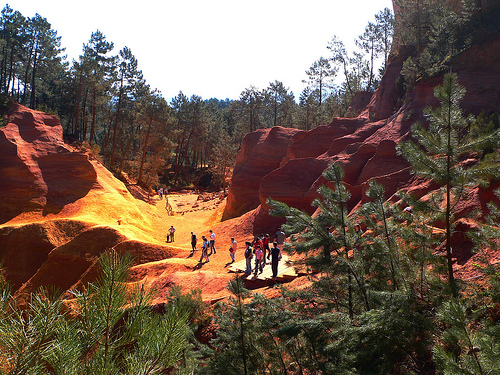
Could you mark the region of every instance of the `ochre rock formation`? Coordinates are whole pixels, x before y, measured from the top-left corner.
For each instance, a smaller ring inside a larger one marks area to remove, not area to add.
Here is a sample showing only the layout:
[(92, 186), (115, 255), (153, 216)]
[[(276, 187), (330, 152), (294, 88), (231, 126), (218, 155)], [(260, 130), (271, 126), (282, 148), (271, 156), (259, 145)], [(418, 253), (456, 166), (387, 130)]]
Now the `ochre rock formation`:
[(261, 179), (270, 172), (278, 168), (287, 150), (290, 139), (299, 130), (293, 129), (287, 129), (275, 127), (274, 129), (260, 130), (249, 134), (243, 139), (242, 149), (238, 154), (235, 168), (232, 177), (232, 181), (235, 182), (228, 197), (226, 207), (223, 218), (224, 220), (240, 216), (245, 213), (254, 209), (260, 204), (258, 191)]
[[(234, 236), (243, 247), (244, 241), (251, 239), (255, 211), (221, 222), (223, 199), (199, 200), (198, 194), (170, 195), (170, 204), (178, 209), (176, 215), (170, 216), (165, 209), (165, 200), (156, 199), (148, 203), (133, 197), (126, 186), (86, 152), (72, 147), (63, 141), (61, 125), (56, 117), (13, 103), (8, 114), (8, 124), (0, 129), (0, 261), (18, 300), (25, 301), (28, 295), (42, 287), (66, 292), (67, 298), (72, 298), (71, 290), (80, 289), (99, 275), (98, 260), (102, 253), (111, 249), (121, 254), (126, 253), (132, 256), (133, 261), (129, 282), (154, 287), (159, 293), (156, 303), (161, 304), (166, 301), (171, 286), (175, 284), (185, 290), (202, 289), (202, 299), (211, 301), (226, 297), (229, 293), (226, 286), (234, 276), (226, 268), (229, 257), (226, 246)], [(208, 229), (213, 229), (217, 235), (218, 255), (202, 266), (198, 261), (201, 253), (190, 254), (190, 232), (195, 231), (199, 238), (198, 249), (200, 249), (202, 234), (208, 235)], [(267, 150), (269, 160), (276, 159), (267, 166), (269, 171), (277, 167), (285, 152), (287, 142), (282, 141), (282, 150), (271, 147)], [(177, 229), (175, 243), (165, 243), (166, 230), (173, 224)], [(270, 135), (276, 141), (289, 136), (289, 132), (277, 132)], [(236, 256), (241, 259), (242, 249)]]
[[(246, 136), (237, 159), (235, 171), (246, 174), (244, 178), (239, 175), (231, 181), (229, 196), (232, 202), (226, 209), (224, 218), (243, 213), (247, 201), (251, 202), (247, 209), (252, 209), (256, 206), (255, 197), (258, 193), (260, 203), (254, 225), (254, 234), (274, 232), (283, 220), (269, 216), (266, 200), (272, 198), (311, 213), (315, 209), (309, 205), (317, 195), (317, 188), (325, 182), (321, 172), (331, 163), (340, 162), (345, 172), (345, 182), (351, 190), (352, 198), (349, 204), (351, 209), (359, 204), (364, 199), (363, 192), (370, 180), (375, 179), (385, 186), (388, 199), (400, 188), (413, 189), (412, 185), (416, 180), (411, 178), (409, 163), (396, 153), (397, 144), (409, 138), (411, 126), (417, 121), (424, 121), (423, 108), (439, 104), (433, 94), (434, 87), (442, 83), (442, 76), (419, 81), (413, 91), (409, 92), (405, 101), (401, 101), (402, 93), (397, 83), (406, 56), (402, 53), (391, 58), (380, 86), (374, 93), (365, 109), (355, 119), (336, 118), (329, 124), (307, 131), (289, 131), (289, 136), (282, 138), (278, 146), (280, 150), (274, 157), (284, 154), (280, 162), (273, 158), (273, 164), (280, 166), (270, 170), (271, 164), (267, 164), (263, 174), (255, 163), (266, 157), (255, 154), (272, 148), (273, 144), (265, 145), (273, 140), (268, 134), (288, 131), (281, 128), (264, 129)], [(462, 53), (453, 65), (453, 71), (458, 74), (459, 83), (466, 88), (466, 96), (460, 105), (466, 114), (493, 113), (500, 108), (500, 57), (500, 37), (497, 36)], [(469, 204), (477, 208), (484, 207), (484, 200), (469, 199)], [(232, 212), (232, 207), (240, 207), (237, 212)], [(288, 139), (288, 146), (281, 143)], [(252, 185), (245, 182), (252, 181)]]
[(57, 117), (40, 112), (29, 110), (19, 105), (13, 104), (11, 110), (11, 114), (8, 125), (0, 129), (0, 148), (2, 152), (2, 162), (0, 166), (0, 223), (4, 223), (21, 213), (36, 211), (46, 214), (59, 212), (69, 202), (74, 201), (84, 196), (91, 188), (96, 179), (96, 173), (84, 154), (71, 152), (64, 144), (62, 138), (62, 128)]
[(84, 280), (92, 280), (96, 275), (95, 264), (102, 252), (111, 249), (132, 254), (135, 265), (158, 261), (171, 257), (176, 253), (173, 249), (155, 238), (150, 216), (144, 214), (147, 204), (132, 197), (123, 183), (117, 179), (97, 161), (93, 160), (85, 153), (74, 149), (63, 142), (61, 125), (57, 117), (29, 109), (18, 104), (13, 104), (10, 109), (7, 125), (0, 129), (0, 259), (3, 263), (7, 278), (18, 295), (36, 290), (42, 286), (55, 288), (63, 292), (80, 284)]

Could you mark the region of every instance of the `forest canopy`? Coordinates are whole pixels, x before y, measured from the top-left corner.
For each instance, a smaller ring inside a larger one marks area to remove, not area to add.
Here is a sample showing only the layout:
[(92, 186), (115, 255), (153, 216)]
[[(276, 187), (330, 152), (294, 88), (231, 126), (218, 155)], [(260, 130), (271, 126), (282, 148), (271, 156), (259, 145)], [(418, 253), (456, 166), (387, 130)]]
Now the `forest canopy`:
[(27, 18), (7, 4), (1, 12), (0, 29), (0, 88), (5, 109), (8, 100), (13, 100), (31, 108), (59, 115), (67, 140), (88, 149), (118, 175), (125, 173), (135, 182), (152, 188), (160, 185), (193, 186), (197, 188), (223, 187), (244, 135), (257, 129), (278, 126), (310, 129), (318, 125), (328, 123), (336, 116), (354, 115), (347, 112), (353, 96), (360, 91), (372, 92), (377, 87), (388, 59), (392, 38), (394, 17), (388, 8), (378, 13), (356, 40), (358, 50), (350, 53), (335, 35), (327, 47), (329, 54), (318, 58), (304, 74), (307, 86), (298, 97), (282, 82), (276, 80), (263, 89), (252, 86), (243, 89), (238, 100), (204, 99), (197, 95), (188, 97), (181, 92), (168, 101), (145, 80), (138, 60), (128, 46), (116, 52), (113, 44), (100, 30), (93, 31), (77, 60), (67, 61), (61, 39), (48, 20), (39, 14)]

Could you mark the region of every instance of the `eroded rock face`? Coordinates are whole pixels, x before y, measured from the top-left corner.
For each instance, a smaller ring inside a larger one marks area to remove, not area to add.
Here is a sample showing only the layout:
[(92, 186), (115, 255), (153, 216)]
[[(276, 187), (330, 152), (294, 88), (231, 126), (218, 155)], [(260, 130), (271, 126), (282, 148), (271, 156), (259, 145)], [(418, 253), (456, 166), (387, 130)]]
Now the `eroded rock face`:
[(256, 208), (260, 204), (258, 192), (261, 180), (267, 174), (278, 168), (287, 151), (289, 142), (292, 136), (299, 130), (276, 127), (272, 129), (261, 129), (255, 132), (249, 134), (244, 138), (241, 149), (237, 157), (236, 166), (234, 170), (232, 180), (234, 184), (229, 193), (226, 208), (224, 213), (223, 220), (240, 216)]
[(58, 212), (67, 204), (85, 196), (96, 181), (96, 172), (85, 154), (76, 152), (64, 144), (62, 134), (62, 127), (57, 117), (29, 109), (18, 104), (12, 104), (10, 112), (9, 123), (4, 127), (0, 129), (0, 150), (2, 150), (2, 158), (0, 164), (0, 224), (4, 223), (23, 212), (38, 211), (44, 214)]
[[(63, 291), (80, 285), (84, 281), (91, 281), (97, 276), (96, 263), (102, 253), (113, 249), (119, 253), (132, 254), (134, 265), (152, 262), (171, 257), (173, 253), (171, 248), (151, 240), (147, 235), (150, 230), (147, 218), (143, 215), (135, 200), (128, 192), (125, 186), (100, 164), (90, 160), (88, 156), (63, 142), (61, 125), (57, 117), (29, 109), (18, 104), (12, 104), (8, 124), (0, 129), (0, 259), (6, 276), (17, 296), (36, 291), (42, 286)], [(125, 224), (119, 227), (117, 219)]]
[[(424, 108), (439, 105), (433, 93), (434, 87), (442, 83), (442, 76), (418, 82), (414, 90), (408, 93), (406, 101), (401, 100), (402, 94), (397, 83), (405, 57), (403, 53), (391, 58), (380, 86), (359, 116), (353, 119), (337, 118), (330, 124), (307, 131), (299, 131), (282, 139), (279, 145), (280, 152), (273, 155), (273, 163), (265, 164), (265, 174), (256, 164), (267, 157), (255, 154), (273, 146), (265, 135), (278, 131), (274, 129), (260, 130), (245, 137), (244, 148), (238, 156), (235, 171), (245, 171), (245, 180), (238, 176), (232, 180), (229, 194), (232, 198), (228, 214), (233, 207), (239, 207), (238, 215), (255, 207), (257, 193), (260, 205), (255, 221), (254, 233), (272, 233), (283, 221), (269, 216), (266, 200), (271, 197), (312, 213), (311, 202), (317, 195), (316, 189), (325, 182), (322, 173), (329, 164), (339, 162), (343, 166), (345, 174), (344, 182), (350, 187), (352, 198), (349, 204), (351, 209), (359, 204), (364, 198), (362, 194), (371, 179), (375, 179), (384, 185), (388, 198), (401, 188), (411, 188), (409, 163), (396, 153), (396, 146), (410, 137), (411, 127), (415, 122), (425, 120), (423, 113)], [(458, 76), (459, 83), (466, 88), (466, 96), (460, 104), (465, 114), (494, 113), (500, 108), (500, 57), (500, 37), (497, 36), (464, 52), (454, 63), (453, 70)], [(253, 151), (251, 157), (245, 152), (249, 148)], [(483, 202), (475, 206), (484, 206)], [(279, 163), (278, 158), (284, 154)]]

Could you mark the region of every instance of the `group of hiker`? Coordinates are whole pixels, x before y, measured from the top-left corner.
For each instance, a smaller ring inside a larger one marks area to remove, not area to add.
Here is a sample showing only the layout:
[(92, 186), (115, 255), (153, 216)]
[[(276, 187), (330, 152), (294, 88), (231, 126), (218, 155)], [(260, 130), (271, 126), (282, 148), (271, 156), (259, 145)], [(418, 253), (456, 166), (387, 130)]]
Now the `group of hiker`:
[[(264, 268), (267, 264), (266, 260), (271, 261), (272, 278), (276, 279), (278, 272), (278, 264), (282, 257), (280, 248), (277, 245), (283, 245), (285, 237), (285, 233), (280, 230), (276, 233), (272, 247), (269, 246), (270, 242), (269, 234), (257, 236), (253, 242), (248, 241), (245, 243), (246, 247), (245, 251), (246, 267), (245, 274), (248, 276), (253, 273), (256, 277), (258, 273), (262, 273)], [(254, 268), (252, 272), (252, 260), (255, 255)]]
[(165, 198), (168, 194), (168, 189), (166, 188), (160, 187), (157, 192), (158, 195), (160, 200), (162, 200), (165, 195)]
[[(209, 239), (203, 235), (202, 237), (201, 256), (199, 262), (201, 263), (205, 258), (205, 263), (209, 261), (209, 256), (217, 253), (215, 245), (216, 234), (211, 230), (209, 230)], [(198, 239), (195, 233), (191, 231), (191, 255), (197, 250), (197, 245)], [(210, 254), (209, 252), (210, 249)]]
[[(246, 246), (244, 254), (246, 261), (246, 267), (245, 274), (248, 275), (262, 273), (264, 268), (267, 264), (266, 260), (271, 261), (272, 277), (275, 279), (278, 273), (278, 264), (282, 257), (279, 245), (283, 245), (285, 238), (285, 233), (280, 229), (276, 234), (271, 248), (269, 234), (257, 236), (253, 242), (248, 241), (244, 242)], [(202, 237), (201, 254), (199, 262), (208, 263), (211, 255), (217, 253), (215, 244), (216, 234), (210, 229), (208, 239), (204, 234)], [(229, 248), (229, 254), (231, 259), (230, 263), (234, 263), (238, 246), (238, 244), (233, 236)], [(191, 255), (197, 250), (197, 245), (198, 239), (195, 233), (191, 231)], [(175, 227), (170, 235), (170, 241), (173, 242), (174, 238)], [(254, 268), (252, 272), (252, 259), (255, 257)]]

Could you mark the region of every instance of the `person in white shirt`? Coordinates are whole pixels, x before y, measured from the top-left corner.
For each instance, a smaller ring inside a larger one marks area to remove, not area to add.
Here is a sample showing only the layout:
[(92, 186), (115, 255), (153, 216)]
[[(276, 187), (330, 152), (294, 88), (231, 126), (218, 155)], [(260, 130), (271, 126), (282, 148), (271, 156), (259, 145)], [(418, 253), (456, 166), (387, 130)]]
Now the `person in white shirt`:
[(212, 230), (208, 231), (210, 232), (210, 256), (212, 253), (216, 254), (215, 241), (216, 236), (214, 232)]

